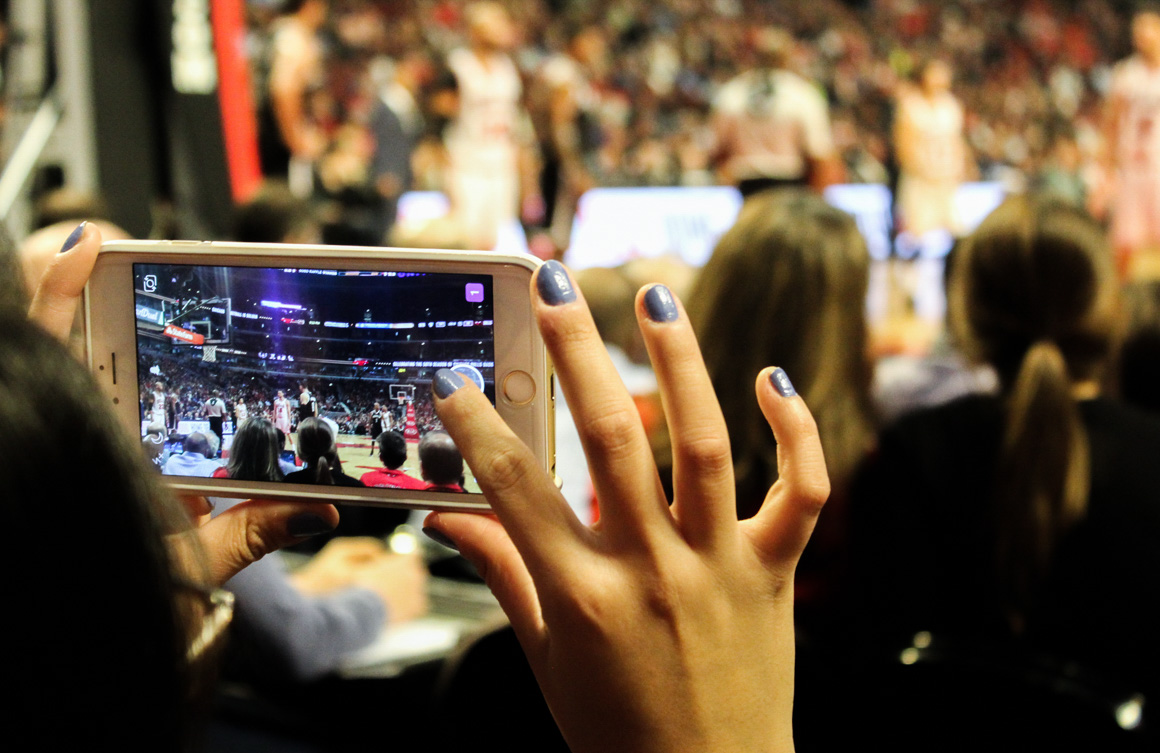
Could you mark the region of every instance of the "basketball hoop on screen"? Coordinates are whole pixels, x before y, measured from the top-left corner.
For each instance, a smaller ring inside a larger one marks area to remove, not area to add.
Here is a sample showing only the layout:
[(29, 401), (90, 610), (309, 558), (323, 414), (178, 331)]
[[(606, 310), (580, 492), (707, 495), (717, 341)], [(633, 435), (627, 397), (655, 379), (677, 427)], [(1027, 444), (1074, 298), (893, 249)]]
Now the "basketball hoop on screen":
[(414, 406), (415, 389), (414, 385), (402, 384), (391, 384), (389, 388), (389, 396), (401, 407), (405, 405), (405, 412), (403, 436), (407, 442), (418, 442), (420, 438)]

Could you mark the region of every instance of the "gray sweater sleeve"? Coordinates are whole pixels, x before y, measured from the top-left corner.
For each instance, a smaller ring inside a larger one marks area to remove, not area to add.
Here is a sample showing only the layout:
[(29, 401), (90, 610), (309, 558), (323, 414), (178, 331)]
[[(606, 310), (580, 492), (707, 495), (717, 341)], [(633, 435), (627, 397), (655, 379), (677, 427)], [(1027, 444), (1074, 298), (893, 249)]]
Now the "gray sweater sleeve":
[[(271, 678), (287, 678), (299, 681), (316, 679), (336, 669), (342, 656), (372, 643), (382, 628), (386, 615), (385, 605), (374, 592), (359, 588), (350, 588), (321, 597), (307, 596), (296, 589), (288, 577), (285, 564), (280, 554), (275, 552), (254, 563), (229, 580), (224, 587), (236, 595), (235, 619), (241, 644), (238, 648), (253, 654), (246, 663), (252, 668)], [(238, 502), (234, 500), (215, 499), (215, 514)]]

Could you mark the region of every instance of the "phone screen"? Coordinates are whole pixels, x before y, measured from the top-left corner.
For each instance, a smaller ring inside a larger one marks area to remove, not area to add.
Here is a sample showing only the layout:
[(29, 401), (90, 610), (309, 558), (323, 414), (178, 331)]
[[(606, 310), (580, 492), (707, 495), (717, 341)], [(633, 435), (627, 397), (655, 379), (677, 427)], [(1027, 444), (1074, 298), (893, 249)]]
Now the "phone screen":
[(491, 275), (161, 264), (134, 264), (136, 351), (142, 437), (163, 433), (171, 450), (160, 467), (168, 475), (477, 493), (480, 489), (433, 410), (431, 380), (437, 369), (448, 368), (473, 381), (495, 403), (494, 321)]

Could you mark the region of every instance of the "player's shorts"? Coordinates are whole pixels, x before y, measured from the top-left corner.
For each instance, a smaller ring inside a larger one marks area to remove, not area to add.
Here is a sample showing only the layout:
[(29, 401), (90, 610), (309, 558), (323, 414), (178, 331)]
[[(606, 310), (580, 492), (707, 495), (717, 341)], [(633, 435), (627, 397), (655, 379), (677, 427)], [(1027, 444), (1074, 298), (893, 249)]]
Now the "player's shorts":
[(900, 178), (897, 199), (897, 207), (901, 222), (901, 230), (920, 236), (935, 230), (946, 230), (957, 236), (961, 229), (955, 210), (954, 201), (959, 184), (956, 180), (934, 180), (918, 177), (904, 173)]

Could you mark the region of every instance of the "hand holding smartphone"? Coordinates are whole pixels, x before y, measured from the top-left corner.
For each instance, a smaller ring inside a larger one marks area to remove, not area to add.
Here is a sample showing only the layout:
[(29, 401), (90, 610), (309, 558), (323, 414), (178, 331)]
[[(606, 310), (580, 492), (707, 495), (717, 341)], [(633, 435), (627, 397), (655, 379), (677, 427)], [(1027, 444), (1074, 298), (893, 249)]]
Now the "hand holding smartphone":
[(475, 383), (548, 471), (552, 471), (554, 433), (550, 365), (532, 315), (528, 281), (540, 263), (533, 258), (486, 253), (193, 242), (126, 242), (104, 243), (84, 297), (88, 361), (121, 420), (141, 437), (144, 447), (174, 489), (205, 495), (297, 499), (438, 509), (488, 509), (477, 483), (433, 410), (431, 380), (444, 367)]

